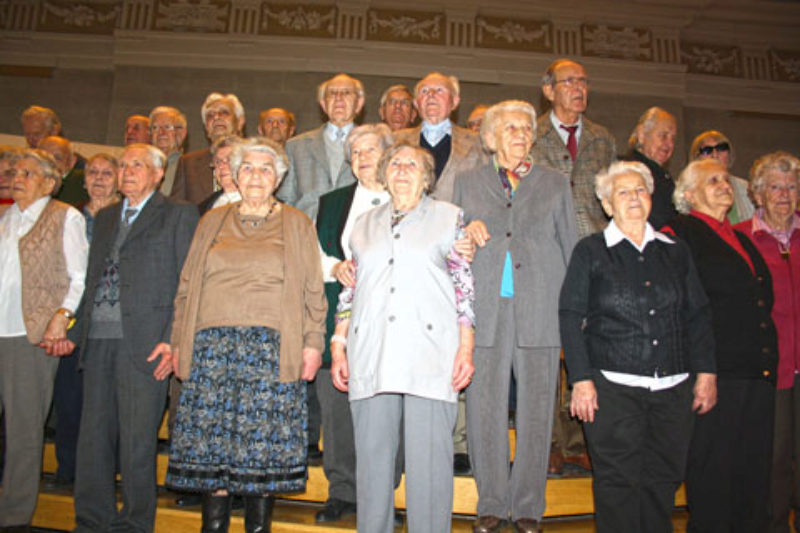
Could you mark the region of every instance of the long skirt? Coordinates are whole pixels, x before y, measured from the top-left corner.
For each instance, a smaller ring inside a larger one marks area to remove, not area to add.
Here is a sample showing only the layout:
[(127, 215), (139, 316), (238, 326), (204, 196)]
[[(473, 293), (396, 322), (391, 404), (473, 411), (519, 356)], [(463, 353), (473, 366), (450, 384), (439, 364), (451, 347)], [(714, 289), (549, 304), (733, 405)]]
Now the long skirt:
[(307, 421), (306, 387), (304, 382), (281, 383), (279, 379), (280, 332), (266, 327), (214, 327), (198, 331), (195, 336), (192, 369), (189, 377), (183, 384), (172, 439), (166, 484), (181, 491), (213, 491), (224, 489), (233, 494), (255, 495), (304, 491), (306, 485)]

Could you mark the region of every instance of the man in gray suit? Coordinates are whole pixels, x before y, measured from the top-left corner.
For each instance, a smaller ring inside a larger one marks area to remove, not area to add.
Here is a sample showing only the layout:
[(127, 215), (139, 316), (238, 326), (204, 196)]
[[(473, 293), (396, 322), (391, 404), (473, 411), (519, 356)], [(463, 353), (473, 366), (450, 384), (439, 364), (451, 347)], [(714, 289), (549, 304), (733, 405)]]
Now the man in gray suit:
[[(156, 511), (156, 468), (157, 434), (164, 410), (168, 383), (165, 379), (171, 372), (171, 354), (167, 351), (173, 316), (173, 302), (181, 270), (198, 218), (195, 206), (170, 202), (156, 190), (163, 176), (165, 159), (164, 153), (149, 144), (128, 145), (120, 161), (118, 181), (124, 200), (99, 212), (96, 218), (83, 299), (78, 313), (79, 323), (70, 333), (72, 342), (80, 341), (84, 385), (84, 401), (78, 448), (75, 496), (76, 531), (153, 531)], [(119, 470), (122, 477), (122, 507), (118, 512), (114, 477), (117, 449), (119, 453)]]
[(451, 123), (450, 116), (460, 103), (460, 86), (457, 78), (432, 71), (416, 84), (414, 104), (422, 120), (419, 126), (398, 131), (395, 135), (396, 142), (425, 147), (434, 155), (437, 181), (432, 196), (439, 200), (452, 201), (455, 178), (458, 173), (473, 168), (484, 159), (479, 138), (475, 133)]
[[(588, 101), (588, 78), (583, 65), (568, 59), (559, 59), (550, 64), (543, 76), (542, 91), (553, 107), (551, 112), (537, 119), (537, 139), (531, 153), (536, 162), (548, 166), (565, 174), (570, 181), (579, 238), (603, 230), (608, 222), (594, 191), (594, 179), (596, 174), (610, 165), (616, 158), (615, 139), (607, 129), (589, 120), (584, 116)], [(556, 403), (557, 412), (554, 423), (549, 470), (550, 474), (561, 474), (565, 461), (589, 469), (590, 465), (580, 422), (570, 417), (569, 410), (570, 397), (569, 390), (561, 391), (561, 401)]]
[(317, 90), (317, 97), (320, 107), (328, 118), (328, 122), (319, 127), (290, 139), (286, 144), (286, 151), (290, 161), (289, 171), (277, 195), (279, 199), (305, 212), (310, 218), (315, 219), (318, 207), (318, 200), (321, 195), (334, 189), (353, 183), (355, 179), (344, 156), (344, 141), (354, 126), (354, 120), (363, 108), (365, 97), (363, 85), (359, 80), (342, 73), (320, 84)]

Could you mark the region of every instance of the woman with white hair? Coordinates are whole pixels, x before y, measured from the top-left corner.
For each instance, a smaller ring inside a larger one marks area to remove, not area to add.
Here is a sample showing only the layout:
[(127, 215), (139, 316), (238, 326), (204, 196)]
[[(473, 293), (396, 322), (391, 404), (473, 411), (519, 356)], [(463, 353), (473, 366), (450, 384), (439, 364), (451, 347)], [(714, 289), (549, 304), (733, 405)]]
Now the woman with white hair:
[[(502, 530), (510, 516), (518, 532), (537, 532), (545, 509), (545, 490), (561, 344), (558, 334), (558, 294), (577, 233), (569, 180), (559, 173), (535, 164), (529, 154), (535, 135), (535, 112), (532, 104), (510, 99), (488, 109), (480, 130), (485, 149), (494, 154), (488, 162), (457, 176), (453, 201), (464, 209), (467, 233), (479, 247), (473, 263), (476, 290), (475, 379), (467, 390), (467, 424), (468, 444), (479, 495), (475, 532), (486, 533)], [(509, 467), (507, 408), (512, 370), (517, 382), (516, 449), (513, 466)]]
[(690, 516), (688, 531), (728, 532), (733, 531), (759, 532), (767, 530), (773, 431), (777, 353), (776, 329), (770, 315), (774, 300), (771, 274), (767, 265), (756, 247), (746, 235), (732, 228), (726, 216), (734, 200), (726, 166), (713, 158), (690, 163), (680, 174), (674, 195), (675, 205), (681, 214), (670, 223), (671, 230), (688, 244), (705, 291), (711, 304), (717, 378), (718, 403), (712, 411), (696, 418), (687, 462), (686, 487)]
[(750, 188), (758, 207), (752, 219), (740, 223), (735, 228), (749, 237), (764, 258), (772, 276), (775, 301), (772, 311), (772, 317), (776, 325), (778, 338), (778, 361), (772, 472), (771, 481), (772, 523), (770, 531), (777, 533), (789, 533), (789, 511), (794, 509), (794, 529), (800, 529), (800, 512), (798, 484), (800, 480), (800, 465), (794, 462), (800, 455), (800, 435), (796, 432), (800, 424), (800, 319), (800, 234), (800, 216), (797, 211), (800, 176), (800, 159), (786, 152), (778, 151), (763, 156), (756, 160), (750, 171)]
[[(709, 130), (701, 133), (693, 140), (690, 150), (690, 161), (713, 158), (721, 162), (729, 171), (735, 160), (735, 153), (732, 143), (722, 132), (715, 130)], [(727, 216), (732, 225), (750, 219), (753, 215), (754, 207), (748, 195), (748, 181), (730, 174), (729, 179), (734, 195), (734, 202)]]
[(269, 532), (275, 493), (304, 491), (306, 482), (307, 416), (305, 381), (313, 380), (320, 365), (326, 307), (316, 235), (311, 221), (302, 213), (275, 200), (274, 193), (287, 171), (287, 158), (282, 148), (267, 138), (253, 138), (235, 145), (230, 157), (231, 170), (243, 200), (210, 211), (201, 219), (183, 269), (175, 301), (172, 343), (176, 375), (184, 381), (174, 428), (166, 483), (181, 491), (202, 492), (203, 531), (207, 533), (228, 531), (232, 494), (242, 494), (245, 501), (245, 530), (249, 533)]
[(672, 531), (671, 515), (676, 491), (683, 479), (694, 411), (704, 414), (714, 406), (716, 394), (710, 308), (687, 245), (657, 231), (647, 222), (652, 203), (653, 178), (646, 166), (638, 162), (617, 162), (596, 177), (596, 193), (611, 221), (603, 232), (584, 237), (574, 249), (560, 296), (559, 312), (561, 336), (570, 382), (573, 386), (571, 413), (583, 422), (594, 475), (595, 520), (598, 533), (623, 531), (644, 533)]

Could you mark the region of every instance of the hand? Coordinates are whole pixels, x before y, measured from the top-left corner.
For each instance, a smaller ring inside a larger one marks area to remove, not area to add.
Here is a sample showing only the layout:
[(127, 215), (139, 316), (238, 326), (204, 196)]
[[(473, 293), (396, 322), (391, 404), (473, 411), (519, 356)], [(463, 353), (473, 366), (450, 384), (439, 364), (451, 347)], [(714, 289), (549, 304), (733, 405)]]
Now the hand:
[(343, 392), (347, 392), (348, 390), (349, 371), (347, 359), (344, 346), (340, 343), (331, 343), (331, 353), (332, 357), (331, 376), (334, 387)]
[(355, 285), (355, 266), (352, 260), (345, 260), (336, 264), (332, 269), (331, 273), (343, 286), (352, 287)]
[(301, 379), (308, 381), (313, 381), (322, 363), (321, 352), (316, 349), (308, 347), (304, 347), (302, 352), (303, 362), (303, 366), (301, 375)]
[(161, 359), (153, 372), (154, 379), (161, 381), (168, 377), (172, 373), (173, 367), (173, 354), (171, 350), (171, 346), (167, 343), (158, 343), (155, 347), (146, 361), (151, 362), (161, 357)]
[(717, 399), (716, 374), (708, 373), (698, 373), (694, 389), (694, 400), (691, 409), (701, 415), (710, 411), (716, 403)]
[(471, 263), (473, 261), (476, 247), (471, 238), (467, 237), (456, 241), (454, 246), (457, 252), (469, 262)]
[(44, 348), (47, 355), (56, 356), (62, 356), (72, 352), (61, 353), (60, 348), (64, 349), (64, 344), (59, 341), (66, 341), (68, 325), (70, 321), (67, 317), (60, 313), (55, 313), (49, 322), (44, 333), (40, 346)]
[(179, 349), (177, 348), (173, 348), (172, 351), (172, 369), (173, 373), (177, 376), (179, 372)]
[(464, 389), (471, 383), (474, 372), (473, 355), (473, 347), (470, 345), (460, 344), (454, 363), (452, 384), (455, 391), (460, 391)]
[(583, 422), (594, 422), (595, 411), (599, 410), (596, 389), (592, 380), (583, 380), (573, 384), (572, 394), (570, 408), (571, 415), (576, 417)]
[(474, 220), (467, 225), (465, 229), (467, 235), (477, 246), (482, 248), (490, 238), (490, 235), (486, 226), (481, 220)]

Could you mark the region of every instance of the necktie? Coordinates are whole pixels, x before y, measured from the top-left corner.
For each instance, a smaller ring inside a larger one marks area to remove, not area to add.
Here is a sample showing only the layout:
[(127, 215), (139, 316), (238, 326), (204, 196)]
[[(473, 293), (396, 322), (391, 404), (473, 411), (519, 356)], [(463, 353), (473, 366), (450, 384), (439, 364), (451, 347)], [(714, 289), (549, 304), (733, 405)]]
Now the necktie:
[(569, 135), (567, 141), (566, 145), (571, 157), (573, 161), (576, 159), (577, 153), (577, 145), (576, 132), (579, 126), (575, 125), (570, 126), (560, 125), (561, 128), (568, 132)]
[(339, 143), (343, 143), (345, 135), (345, 133), (343, 129), (339, 128), (337, 128), (336, 135), (336, 142)]
[(128, 208), (125, 210), (123, 222), (126, 227), (129, 226), (131, 222), (130, 222), (133, 217), (138, 211), (138, 209), (134, 208)]

